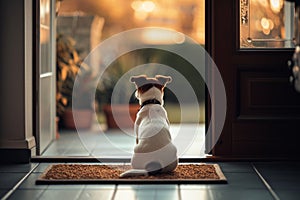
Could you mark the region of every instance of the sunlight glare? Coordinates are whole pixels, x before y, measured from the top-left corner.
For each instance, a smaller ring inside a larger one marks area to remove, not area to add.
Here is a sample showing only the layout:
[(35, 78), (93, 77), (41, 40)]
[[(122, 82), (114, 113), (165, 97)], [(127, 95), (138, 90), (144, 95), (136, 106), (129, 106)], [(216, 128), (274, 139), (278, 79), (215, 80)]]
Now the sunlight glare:
[(152, 44), (180, 44), (184, 42), (185, 41), (185, 37), (184, 34), (180, 33), (171, 33), (166, 31), (156, 30), (148, 30), (143, 32), (142, 38), (145, 43)]
[(275, 13), (279, 13), (281, 9), (283, 6), (283, 0), (270, 0), (270, 6), (273, 12)]
[(137, 12), (144, 12), (149, 13), (153, 11), (154, 11), (154, 10), (156, 6), (154, 2), (150, 0), (146, 1), (144, 1), (136, 0), (131, 3), (131, 7)]

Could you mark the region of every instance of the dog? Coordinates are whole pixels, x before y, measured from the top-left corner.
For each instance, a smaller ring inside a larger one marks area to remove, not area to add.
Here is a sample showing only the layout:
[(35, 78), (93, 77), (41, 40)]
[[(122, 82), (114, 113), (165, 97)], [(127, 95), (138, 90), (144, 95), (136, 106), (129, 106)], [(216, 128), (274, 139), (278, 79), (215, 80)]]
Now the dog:
[(136, 144), (134, 148), (134, 153), (131, 159), (131, 165), (132, 169), (125, 172), (120, 175), (120, 178), (144, 175), (154, 175), (154, 174), (170, 172), (176, 169), (178, 164), (177, 149), (172, 141), (169, 129), (169, 122), (166, 111), (163, 106), (164, 102), (163, 98), (165, 86), (173, 80), (170, 76), (155, 75), (155, 78), (149, 78), (145, 75), (141, 75), (139, 76), (131, 76), (130, 81), (135, 84), (137, 89), (135, 95), (139, 101), (140, 107), (134, 126), (134, 131), (136, 135)]

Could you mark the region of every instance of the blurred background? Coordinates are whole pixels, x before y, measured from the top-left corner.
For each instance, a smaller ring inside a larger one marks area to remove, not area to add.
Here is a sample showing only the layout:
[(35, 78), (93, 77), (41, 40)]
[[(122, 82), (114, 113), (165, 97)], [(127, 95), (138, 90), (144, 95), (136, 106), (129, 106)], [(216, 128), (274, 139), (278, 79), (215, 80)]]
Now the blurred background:
[[(71, 54), (67, 60), (74, 64), (73, 70), (71, 70), (59, 62), (57, 67), (58, 87), (57, 114), (60, 118), (61, 124), (65, 121), (67, 109), (71, 106), (72, 86), (82, 60), (98, 45), (106, 39), (116, 34), (133, 28), (152, 27), (158, 27), (171, 29), (182, 33), (190, 37), (200, 45), (204, 47), (205, 41), (205, 10), (204, 0), (195, 1), (191, 0), (133, 0), (129, 1), (119, 0), (65, 0), (61, 1), (57, 1), (56, 9), (57, 15), (57, 49), (64, 49), (64, 51), (57, 50), (57, 57), (64, 61), (65, 54)], [(109, 126), (106, 105), (110, 104), (112, 92), (116, 83), (120, 78), (124, 74), (134, 67), (147, 63), (160, 63), (173, 68), (181, 74), (189, 81), (195, 92), (200, 106), (199, 110), (201, 114), (199, 119), (194, 116), (194, 106), (184, 105), (184, 108), (180, 108), (175, 95), (170, 90), (166, 89), (165, 94), (165, 104), (171, 123), (204, 123), (205, 119), (204, 115), (205, 85), (201, 76), (194, 68), (191, 64), (181, 57), (172, 53), (154, 48), (133, 51), (119, 57), (106, 69), (102, 79), (98, 83), (95, 102), (97, 111), (98, 121), (102, 124)], [(167, 45), (171, 46), (182, 45), (194, 45), (184, 41), (174, 42), (170, 41), (170, 36), (157, 31), (145, 35), (144, 40), (149, 44), (154, 45)], [(181, 119), (181, 109), (190, 110), (191, 115)], [(126, 103), (134, 104), (138, 103), (132, 94), (131, 101)], [(82, 108), (89, 108), (91, 104), (87, 102), (87, 106), (82, 105)], [(88, 71), (88, 65), (87, 68), (82, 70)]]

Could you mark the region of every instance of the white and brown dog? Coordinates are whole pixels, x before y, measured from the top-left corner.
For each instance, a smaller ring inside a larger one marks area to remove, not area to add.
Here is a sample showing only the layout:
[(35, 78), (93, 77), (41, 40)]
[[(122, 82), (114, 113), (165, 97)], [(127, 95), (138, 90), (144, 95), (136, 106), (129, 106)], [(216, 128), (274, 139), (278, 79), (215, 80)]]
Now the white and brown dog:
[(164, 89), (167, 83), (169, 83), (173, 80), (168, 76), (156, 75), (155, 78), (149, 78), (144, 75), (130, 77), (130, 81), (135, 84), (137, 89), (136, 96), (138, 99), (141, 106), (136, 119), (134, 129), (136, 136), (136, 144), (131, 162), (132, 169), (121, 174), (120, 177), (126, 177), (142, 175), (148, 175), (173, 171), (178, 166), (177, 150), (172, 141), (169, 129), (169, 122), (166, 111), (163, 106), (163, 101)]

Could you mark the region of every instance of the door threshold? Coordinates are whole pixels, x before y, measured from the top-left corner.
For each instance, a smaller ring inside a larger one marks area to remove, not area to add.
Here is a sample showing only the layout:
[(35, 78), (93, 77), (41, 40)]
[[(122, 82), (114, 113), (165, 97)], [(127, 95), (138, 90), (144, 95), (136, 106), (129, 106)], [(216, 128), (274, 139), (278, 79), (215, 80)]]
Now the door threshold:
[[(35, 156), (31, 157), (31, 162), (36, 163), (65, 163), (69, 162), (78, 163), (100, 163), (98, 162), (105, 163), (130, 163), (131, 159), (130, 157), (103, 157), (99, 158), (92, 156)], [(299, 161), (300, 159), (295, 157), (236, 157), (216, 156), (207, 155), (204, 157), (183, 157), (179, 158), (179, 162), (182, 163), (193, 163), (214, 162), (257, 162), (280, 161)]]
[[(130, 163), (131, 159), (130, 157), (106, 157), (98, 158), (91, 156), (34, 156), (31, 158), (31, 162), (37, 162), (41, 163), (45, 162), (49, 163), (68, 162), (72, 162), (76, 163), (80, 162), (85, 163), (100, 163), (98, 162), (105, 163)], [(184, 158), (179, 158), (179, 162), (184, 163), (189, 163), (208, 162), (210, 159), (207, 157), (182, 157)]]

